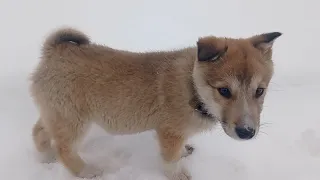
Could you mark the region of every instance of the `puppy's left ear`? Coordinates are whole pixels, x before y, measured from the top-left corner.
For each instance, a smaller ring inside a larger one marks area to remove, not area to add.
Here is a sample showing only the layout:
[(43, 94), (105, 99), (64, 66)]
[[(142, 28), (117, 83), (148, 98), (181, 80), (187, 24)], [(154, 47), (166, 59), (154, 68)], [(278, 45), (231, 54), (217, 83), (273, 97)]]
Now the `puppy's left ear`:
[(266, 33), (254, 36), (249, 38), (249, 40), (255, 48), (256, 48), (260, 50), (264, 53), (269, 52), (272, 48), (273, 44), (276, 39), (282, 35), (282, 33), (280, 32), (269, 32), (271, 33)]

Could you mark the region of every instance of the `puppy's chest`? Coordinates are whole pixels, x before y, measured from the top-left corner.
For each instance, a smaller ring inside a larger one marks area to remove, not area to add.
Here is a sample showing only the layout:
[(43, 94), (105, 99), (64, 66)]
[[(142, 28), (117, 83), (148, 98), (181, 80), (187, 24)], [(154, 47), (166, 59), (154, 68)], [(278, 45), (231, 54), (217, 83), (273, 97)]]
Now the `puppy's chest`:
[(191, 117), (190, 118), (189, 123), (186, 129), (186, 133), (191, 134), (191, 135), (197, 133), (204, 131), (207, 131), (211, 129), (217, 125), (217, 120), (211, 117), (204, 116), (204, 115), (196, 111), (195, 111)]
[(189, 122), (190, 122), (189, 126), (187, 131), (190, 133), (196, 133), (200, 131), (208, 130), (215, 126), (217, 123), (218, 122), (214, 115), (210, 114), (205, 107), (204, 103), (203, 103), (197, 99), (199, 98), (194, 97), (190, 99), (189, 104), (190, 112), (191, 112), (189, 116), (190, 116)]

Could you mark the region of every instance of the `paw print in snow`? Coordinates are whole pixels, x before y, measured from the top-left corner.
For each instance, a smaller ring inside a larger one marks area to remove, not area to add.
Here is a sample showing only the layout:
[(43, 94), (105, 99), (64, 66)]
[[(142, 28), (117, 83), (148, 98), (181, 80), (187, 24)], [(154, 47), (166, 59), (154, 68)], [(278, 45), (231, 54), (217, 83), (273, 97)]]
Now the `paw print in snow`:
[(301, 138), (299, 144), (310, 153), (311, 156), (320, 156), (320, 138), (317, 137), (315, 131), (311, 129), (307, 129), (309, 130), (305, 130), (302, 134), (301, 132)]

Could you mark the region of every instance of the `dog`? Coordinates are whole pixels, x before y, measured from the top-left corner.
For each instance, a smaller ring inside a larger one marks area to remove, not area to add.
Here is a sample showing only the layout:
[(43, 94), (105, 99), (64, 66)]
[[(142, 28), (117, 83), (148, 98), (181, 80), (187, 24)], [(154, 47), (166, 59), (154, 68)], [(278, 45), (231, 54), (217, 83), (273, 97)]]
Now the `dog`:
[(188, 139), (197, 133), (209, 130), (218, 123), (222, 126), (225, 133), (235, 140), (251, 140), (259, 133), (260, 116), (268, 86), (273, 74), (272, 48), (275, 40), (283, 34), (279, 32), (274, 32), (259, 34), (244, 38), (232, 38), (211, 36), (199, 37), (195, 45), (170, 51), (135, 52), (117, 49), (103, 45), (93, 43), (87, 35), (77, 29), (69, 27), (54, 30), (45, 40), (42, 47), (40, 61), (31, 75), (31, 82), (30, 89), (31, 95), (39, 111), (39, 119), (34, 125), (32, 134), (36, 149), (48, 159), (55, 157), (75, 176), (85, 178), (91, 178), (102, 175), (103, 171), (95, 166), (86, 162), (77, 154), (77, 145), (85, 135), (91, 124), (95, 123), (110, 133), (117, 135), (132, 134), (152, 130), (156, 132), (161, 154), (164, 174), (171, 180), (188, 180), (192, 178), (189, 172), (180, 163), (181, 158), (188, 156), (193, 152), (193, 147), (185, 143)]

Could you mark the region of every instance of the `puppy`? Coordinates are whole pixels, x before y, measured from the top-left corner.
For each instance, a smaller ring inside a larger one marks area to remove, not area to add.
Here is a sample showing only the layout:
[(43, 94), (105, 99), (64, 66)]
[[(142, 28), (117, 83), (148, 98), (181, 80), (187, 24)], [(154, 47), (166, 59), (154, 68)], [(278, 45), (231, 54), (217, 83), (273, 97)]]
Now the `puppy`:
[(226, 134), (237, 140), (248, 140), (253, 138), (259, 133), (260, 115), (268, 86), (273, 74), (272, 49), (273, 43), (282, 34), (278, 32), (267, 33), (241, 39), (216, 37), (212, 36), (199, 38), (195, 46), (172, 51), (142, 52), (132, 52), (116, 49), (91, 42), (87, 35), (73, 28), (62, 28), (52, 33), (44, 42), (41, 55), (41, 60), (32, 75), (30, 88), (32, 96), (40, 114), (39, 119), (33, 129), (33, 137), (37, 150), (49, 158), (56, 155), (66, 168), (77, 177), (90, 178), (101, 175), (103, 171), (93, 165), (85, 163), (77, 152), (77, 145), (84, 136), (92, 123), (96, 123), (108, 132), (117, 135), (132, 134), (150, 130), (156, 131), (162, 157), (164, 172), (170, 180), (185, 180), (192, 178), (186, 169), (179, 165), (180, 159), (192, 153), (193, 148), (185, 143), (192, 135), (205, 130), (210, 130), (217, 122), (221, 124)]

